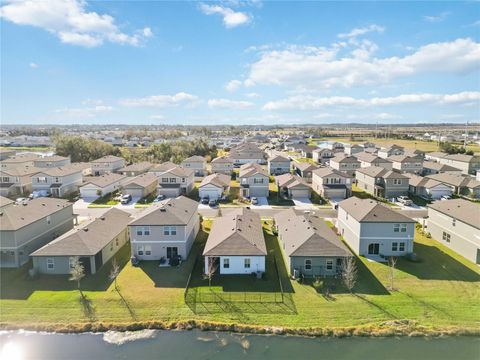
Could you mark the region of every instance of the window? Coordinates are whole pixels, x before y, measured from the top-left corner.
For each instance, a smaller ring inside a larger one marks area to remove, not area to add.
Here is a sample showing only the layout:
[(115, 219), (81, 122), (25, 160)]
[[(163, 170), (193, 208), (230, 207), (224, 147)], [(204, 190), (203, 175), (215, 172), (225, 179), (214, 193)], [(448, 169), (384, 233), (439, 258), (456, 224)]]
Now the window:
[(224, 258), (223, 261), (223, 268), (229, 268), (229, 258)]
[(404, 250), (405, 252), (405, 242), (400, 242), (399, 245), (399, 251), (403, 252)]
[(311, 270), (312, 266), (312, 262), (311, 259), (306, 259), (305, 262), (304, 266), (305, 270)]
[(254, 184), (262, 184), (264, 183), (264, 179), (262, 178), (258, 179), (260, 178), (254, 178)]
[(46, 220), (47, 224), (51, 224), (51, 216), (50, 215), (46, 217)]
[(110, 244), (110, 250), (112, 253), (113, 249), (113, 240)]
[(398, 244), (397, 242), (393, 242), (392, 245), (392, 251), (398, 251)]
[(145, 247), (145, 255), (151, 255), (151, 246), (147, 245)]
[(182, 183), (185, 183), (186, 182), (186, 178), (183, 177), (182, 179)]
[(244, 261), (244, 268), (249, 269), (251, 265), (251, 261), (250, 258), (245, 258)]
[(406, 232), (407, 228), (407, 224), (401, 224), (401, 226), (400, 231), (402, 232)]
[(138, 245), (137, 248), (137, 255), (141, 256), (144, 255), (144, 246), (142, 245)]
[(168, 182), (168, 178), (161, 178), (161, 182), (163, 183), (167, 183)]
[(115, 244), (118, 248), (119, 244), (119, 241), (117, 237), (115, 240)]
[(150, 228), (148, 227), (137, 227), (136, 230), (136, 234), (139, 236), (145, 235), (146, 236), (150, 235)]
[(327, 260), (326, 261), (326, 269), (328, 270), (332, 270), (333, 268), (333, 260), (329, 259)]
[(176, 178), (170, 178), (170, 183), (175, 183), (176, 182)]
[(456, 226), (456, 219), (452, 219), (452, 225), (453, 227)]
[(346, 220), (350, 219), (349, 218), (349, 214), (347, 212), (346, 214)]
[(176, 226), (164, 226), (164, 235), (173, 235), (173, 236), (177, 234), (176, 230)]
[(54, 270), (55, 266), (54, 263), (54, 259), (52, 258), (47, 258), (47, 270)]
[(75, 268), (75, 267), (77, 263), (77, 258), (75, 257), (70, 257), (69, 260), (69, 268), (71, 269)]
[(2, 177), (2, 182), (7, 183), (9, 182), (9, 177)]
[(402, 183), (402, 179), (393, 179), (393, 184), (396, 185), (401, 185)]
[(447, 242), (450, 242), (450, 234), (445, 232), (443, 232), (443, 234), (442, 239)]
[(393, 227), (394, 232), (399, 232), (400, 230), (400, 224), (394, 224)]
[(57, 183), (59, 183), (59, 179), (57, 176), (55, 179), (56, 184)]
[(37, 177), (37, 183), (47, 183), (47, 178), (45, 177)]

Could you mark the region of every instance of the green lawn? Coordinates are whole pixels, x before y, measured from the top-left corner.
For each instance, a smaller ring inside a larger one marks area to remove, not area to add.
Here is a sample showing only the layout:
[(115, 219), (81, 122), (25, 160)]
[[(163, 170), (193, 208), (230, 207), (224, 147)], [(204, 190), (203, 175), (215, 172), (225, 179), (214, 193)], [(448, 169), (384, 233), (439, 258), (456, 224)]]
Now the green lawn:
[(92, 202), (92, 204), (99, 205), (109, 205), (114, 206), (112, 205), (116, 205), (121, 202), (120, 201), (115, 199), (115, 197), (118, 195), (118, 191), (115, 191), (117, 192), (109, 193), (98, 198)]
[[(28, 266), (18, 270), (1, 269), (0, 318), (1, 323), (13, 323), (25, 326), (40, 323), (55, 323), (59, 324), (92, 322), (121, 323), (136, 321), (172, 321), (192, 319), (209, 321), (232, 322), (255, 325), (303, 327), (341, 327), (374, 324), (396, 319), (410, 319), (428, 327), (460, 326), (479, 329), (480, 321), (479, 303), (480, 293), (480, 275), (478, 267), (452, 252), (434, 240), (424, 237), (417, 233), (415, 248), (419, 262), (400, 259), (395, 270), (395, 291), (387, 290), (389, 283), (389, 268), (383, 264), (370, 262), (362, 258), (359, 262), (359, 281), (356, 286), (354, 295), (348, 294), (338, 282), (330, 280), (326, 281), (298, 283), (287, 279), (284, 265), (280, 264), (281, 278), (286, 281), (291, 303), (285, 306), (270, 302), (239, 305), (226, 302), (214, 309), (187, 306), (184, 301), (184, 288), (194, 263), (200, 252), (207, 236), (209, 221), (207, 227), (200, 233), (188, 259), (177, 268), (159, 268), (156, 262), (143, 263), (140, 267), (132, 267), (128, 261), (129, 255), (128, 246), (122, 250), (121, 258), (122, 270), (118, 280), (120, 292), (116, 292), (113, 285), (107, 277), (110, 268), (108, 264), (97, 274), (86, 279), (83, 284), (87, 301), (80, 302), (79, 294), (65, 276), (44, 276), (30, 281), (25, 274)], [(214, 279), (214, 287), (221, 286), (223, 291), (263, 291), (274, 285), (270, 280), (269, 274), (265, 283), (252, 278), (220, 280)], [(267, 242), (270, 256), (280, 258), (280, 249), (275, 237), (268, 233)], [(202, 284), (196, 284), (205, 287), (205, 283), (196, 272), (195, 276)], [(325, 286), (330, 288), (329, 295), (325, 295)]]

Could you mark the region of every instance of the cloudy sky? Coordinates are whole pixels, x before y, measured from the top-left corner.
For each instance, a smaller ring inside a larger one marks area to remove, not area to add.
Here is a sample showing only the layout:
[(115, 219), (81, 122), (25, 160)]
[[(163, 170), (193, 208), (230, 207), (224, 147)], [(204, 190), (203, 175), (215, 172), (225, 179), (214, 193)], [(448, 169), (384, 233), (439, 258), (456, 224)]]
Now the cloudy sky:
[(28, 1), (2, 1), (0, 7), (1, 31), (1, 122), (5, 124), (78, 123), (183, 124), (235, 124), (358, 123), (476, 122), (480, 121), (480, 1), (455, 2), (304, 2), (240, 1), (204, 2), (48, 0)]

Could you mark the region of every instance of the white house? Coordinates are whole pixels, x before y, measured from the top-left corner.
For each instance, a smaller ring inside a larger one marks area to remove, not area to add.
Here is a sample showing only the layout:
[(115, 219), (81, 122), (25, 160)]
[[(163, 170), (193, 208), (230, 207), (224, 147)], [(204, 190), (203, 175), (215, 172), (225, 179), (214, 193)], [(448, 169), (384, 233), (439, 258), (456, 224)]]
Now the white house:
[(80, 192), (82, 198), (87, 199), (94, 199), (100, 197), (118, 190), (121, 188), (121, 181), (126, 179), (126, 177), (120, 174), (111, 173), (107, 173), (100, 176), (88, 177), (85, 179), (85, 183), (79, 188)]
[(227, 193), (230, 187), (230, 183), (231, 177), (228, 175), (218, 173), (214, 173), (205, 177), (200, 184), (198, 188), (200, 198), (207, 198), (210, 200), (217, 200), (221, 198), (225, 193)]

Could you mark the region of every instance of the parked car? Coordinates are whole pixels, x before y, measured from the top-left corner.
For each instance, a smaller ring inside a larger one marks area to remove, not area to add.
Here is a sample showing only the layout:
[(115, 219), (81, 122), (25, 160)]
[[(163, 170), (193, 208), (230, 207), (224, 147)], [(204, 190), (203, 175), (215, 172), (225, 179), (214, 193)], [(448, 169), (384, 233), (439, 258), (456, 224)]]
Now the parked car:
[(443, 195), (441, 198), (441, 200), (449, 200), (453, 198), (449, 195)]
[(209, 199), (205, 197), (206, 198), (202, 198), (201, 200), (201, 204), (207, 205), (208, 203), (209, 205)]
[(162, 195), (158, 195), (153, 201), (154, 202), (158, 202), (163, 200), (167, 197), (165, 195), (161, 194)]
[(53, 196), (46, 190), (41, 190), (37, 191), (33, 191), (32, 194), (29, 195), (29, 198), (32, 199), (42, 197), (49, 197)]
[(121, 204), (125, 205), (132, 201), (132, 196), (129, 194), (124, 194), (126, 195), (122, 195)]
[(251, 199), (251, 203), (252, 205), (256, 205), (258, 204), (258, 200), (257, 197), (252, 197)]
[(406, 196), (399, 196), (397, 199), (397, 201), (406, 206), (411, 206), (413, 203), (411, 199), (410, 199)]
[(210, 207), (216, 207), (217, 205), (217, 204), (216, 200), (210, 200), (208, 203)]
[(18, 205), (24, 203), (25, 203), (30, 199), (25, 197), (24, 197), (20, 197), (16, 199), (15, 202)]

